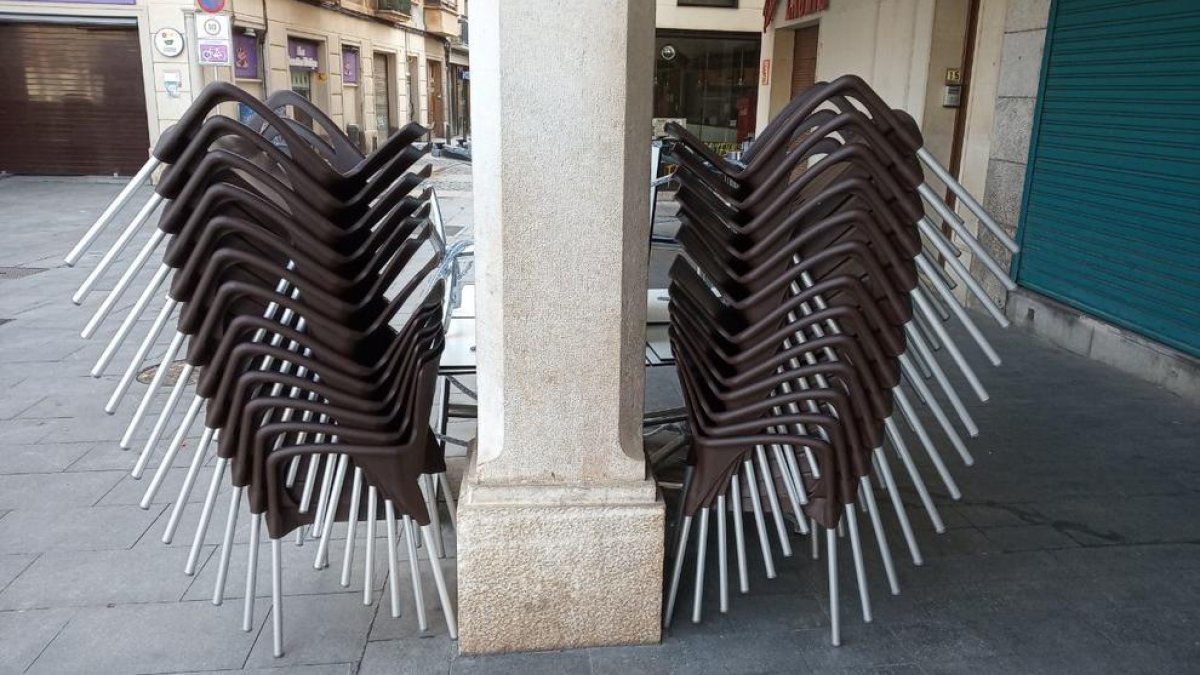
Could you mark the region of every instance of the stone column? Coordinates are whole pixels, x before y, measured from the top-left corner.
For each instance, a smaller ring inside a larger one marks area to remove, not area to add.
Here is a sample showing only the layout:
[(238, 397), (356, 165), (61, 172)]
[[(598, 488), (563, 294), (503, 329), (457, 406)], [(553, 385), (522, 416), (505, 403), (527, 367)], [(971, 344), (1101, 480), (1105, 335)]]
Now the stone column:
[(642, 446), (650, 124), (655, 4), (644, 0), (477, 0), (472, 3), (472, 110), (477, 269), (479, 434), (458, 505), (460, 649), (468, 653), (533, 650), (656, 642), (660, 636), (664, 512), (653, 482), (648, 478)]

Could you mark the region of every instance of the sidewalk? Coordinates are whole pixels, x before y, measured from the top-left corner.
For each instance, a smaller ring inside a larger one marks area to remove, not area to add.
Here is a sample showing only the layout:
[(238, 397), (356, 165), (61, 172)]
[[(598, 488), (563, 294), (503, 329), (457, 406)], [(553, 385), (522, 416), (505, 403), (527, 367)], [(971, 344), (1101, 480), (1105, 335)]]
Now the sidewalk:
[[(704, 624), (690, 625), (690, 593), (662, 645), (487, 657), (456, 657), (427, 581), (431, 636), (420, 638), (410, 611), (395, 621), (379, 603), (387, 565), (377, 565), (375, 605), (362, 606), (360, 569), (349, 591), (337, 584), (338, 564), (319, 573), (311, 569), (315, 546), (284, 546), (287, 656), (271, 658), (266, 598), (258, 603), (255, 631), (240, 631), (245, 532), (238, 537), (225, 605), (210, 605), (215, 549), (210, 543), (195, 578), (181, 574), (196, 516), (193, 507), (171, 546), (159, 542), (168, 505), (182, 479), (182, 468), (174, 468), (158, 500), (148, 511), (136, 506), (145, 483), (127, 476), (135, 454), (115, 447), (134, 403), (109, 416), (101, 410), (119, 372), (95, 380), (87, 374), (117, 320), (89, 342), (77, 335), (99, 298), (75, 308), (68, 299), (103, 250), (99, 245), (78, 269), (62, 267), (61, 258), (119, 188), (114, 181), (15, 178), (0, 180), (0, 506), (0, 673), (69, 673), (283, 672), (304, 675), (411, 672), (723, 673), (798, 672), (954, 673), (1188, 672), (1200, 656), (1200, 405), (1017, 333), (985, 328), (1005, 362), (999, 370), (973, 359), (993, 400), (970, 407), (982, 433), (970, 442), (977, 466), (950, 465), (965, 495), (960, 502), (936, 495), (949, 531), (937, 537), (919, 511), (912, 511), (926, 562), (921, 568), (897, 557), (903, 594), (890, 597), (878, 566), (869, 567), (876, 620), (863, 626), (850, 578), (843, 585), (843, 648), (829, 648), (823, 562), (806, 558), (807, 542), (797, 544), (797, 558), (780, 562), (780, 579), (769, 582), (752, 566), (750, 598), (734, 597), (726, 617), (707, 604)], [(451, 228), (469, 228), (473, 216), (461, 166), (448, 164), (434, 176), (445, 188), (444, 213)], [(658, 368), (648, 376), (648, 408), (679, 404), (671, 370)], [(669, 257), (655, 254), (651, 285), (663, 285)], [(128, 223), (139, 199), (116, 220)], [(902, 552), (898, 533), (888, 531), (895, 551)], [(223, 522), (221, 499), (213, 522)]]

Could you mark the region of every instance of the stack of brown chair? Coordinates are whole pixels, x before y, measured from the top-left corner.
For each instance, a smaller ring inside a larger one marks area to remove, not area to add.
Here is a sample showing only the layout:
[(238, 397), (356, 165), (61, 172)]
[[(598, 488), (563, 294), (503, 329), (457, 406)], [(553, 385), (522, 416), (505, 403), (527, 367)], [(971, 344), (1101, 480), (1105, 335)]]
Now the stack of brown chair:
[[(271, 543), (274, 648), (283, 655), (281, 541), (289, 533), (319, 539), (314, 567), (327, 567), (334, 522), (347, 523), (341, 582), (348, 585), (359, 522), (366, 522), (365, 603), (371, 603), (376, 525), (381, 505), (386, 526), (392, 614), (400, 616), (398, 536), (405, 538), (419, 628), (428, 628), (416, 547), (425, 547), (450, 636), (457, 636), (454, 614), (438, 555), (440, 541), (435, 485), (445, 481), (443, 449), (430, 428), (430, 413), (446, 324), (447, 271), (455, 250), (449, 251), (428, 189), (421, 189), (430, 169), (413, 170), (427, 150), (415, 144), (427, 131), (414, 123), (399, 131), (370, 156), (363, 157), (328, 118), (294, 94), (280, 94), (263, 102), (227, 83), (208, 86), (178, 124), (163, 135), (148, 166), (167, 164), (151, 199), (100, 260), (74, 299), (81, 303), (161, 203), (168, 204), (161, 218), (83, 332), (89, 338), (163, 243), (162, 262), (92, 371), (100, 376), (161, 287), (169, 281), (167, 298), (105, 409), (114, 413), (163, 329), (175, 315), (176, 330), (121, 442), (128, 449), (178, 355), (184, 355), (173, 385), (133, 467), (133, 476), (143, 477), (189, 386), (196, 389), (142, 499), (143, 509), (151, 504), (202, 410), (205, 424), (162, 539), (170, 543), (215, 440), (216, 461), (185, 572), (194, 573), (224, 477), (234, 484), (217, 563), (213, 603), (223, 600), (239, 513), (244, 503), (251, 513), (243, 628), (252, 630), (262, 523)], [(249, 124), (211, 113), (214, 107), (235, 100), (256, 112)], [(283, 105), (303, 108), (325, 132), (325, 137), (274, 110)], [(79, 261), (116, 210), (110, 207), (67, 260)]]
[[(888, 445), (900, 460), (937, 532), (945, 528), (895, 417), (899, 415), (913, 431), (951, 498), (961, 494), (910, 393), (927, 406), (938, 427), (966, 465), (974, 463), (960, 432), (928, 381), (934, 382), (968, 437), (979, 429), (936, 356), (947, 353), (981, 402), (989, 396), (943, 323), (953, 314), (993, 365), (1001, 360), (952, 293), (955, 282), (942, 270), (938, 256), (999, 323), (1008, 324), (957, 257), (961, 250), (925, 213), (926, 203), (1001, 283), (1012, 283), (975, 237), (923, 179), (922, 161), (949, 183), (950, 177), (924, 148), (917, 124), (903, 112), (889, 109), (861, 79), (849, 76), (814, 86), (787, 105), (738, 163), (722, 159), (679, 125), (668, 126), (667, 160), (677, 165), (683, 255), (671, 267), (670, 333), (693, 436), (679, 508), (664, 621), (671, 624), (690, 541), (696, 539), (692, 621), (700, 622), (711, 515), (716, 519), (720, 611), (729, 608), (728, 514), (731, 510), (740, 591), (748, 592), (746, 538), (740, 512), (748, 502), (768, 579), (777, 575), (766, 512), (772, 516), (779, 551), (791, 557), (793, 531), (811, 537), (814, 557), (819, 553), (818, 534), (825, 531), (833, 644), (840, 644), (836, 532), (848, 533), (864, 621), (872, 620), (858, 508), (868, 515), (891, 591), (899, 593), (898, 579), (873, 486), (883, 484), (915, 565), (923, 560), (889, 463)], [(1007, 248), (1017, 247), (973, 200), (963, 200)]]

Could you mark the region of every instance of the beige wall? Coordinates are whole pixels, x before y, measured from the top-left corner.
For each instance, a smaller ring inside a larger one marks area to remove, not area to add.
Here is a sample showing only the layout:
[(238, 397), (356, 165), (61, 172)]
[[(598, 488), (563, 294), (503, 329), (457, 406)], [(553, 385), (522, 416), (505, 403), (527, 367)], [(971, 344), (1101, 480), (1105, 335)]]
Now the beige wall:
[[(373, 55), (377, 52), (387, 54), (393, 59), (390, 77), (396, 123), (402, 124), (408, 121), (408, 96), (406, 55), (416, 56), (423, 64), (426, 52), (426, 38), (419, 34), (405, 35), (405, 31), (368, 20), (337, 13), (293, 0), (267, 0), (267, 42), (265, 51), (267, 86), (271, 91), (290, 87), (287, 57), (287, 41), (290, 36), (321, 42), (321, 66), (314, 89), (314, 99), (340, 125), (345, 125), (346, 96), (357, 96), (360, 121), (369, 145), (377, 136), (374, 119), (375, 97), (383, 93), (375, 91)], [(342, 81), (341, 56), (343, 45), (355, 47), (359, 52), (360, 69), (358, 86), (345, 86)], [(237, 23), (251, 25), (262, 20), (262, 0), (234, 0), (233, 8)], [(418, 122), (427, 122), (427, 106), (423, 94), (418, 106)], [(426, 91), (422, 69), (421, 93)]]
[(763, 27), (763, 12), (764, 0), (740, 0), (737, 9), (700, 7), (679, 7), (676, 0), (657, 0), (655, 24), (658, 29), (703, 30), (714, 31), (761, 32)]
[(918, 120), (922, 119), (926, 107), (929, 61), (934, 30), (936, 0), (834, 0), (827, 10), (790, 21), (783, 21), (785, 3), (781, 2), (771, 30), (764, 39), (763, 55), (773, 59), (770, 85), (759, 85), (758, 124), (760, 130), (769, 120), (771, 115), (789, 95), (791, 67), (785, 52), (791, 40), (770, 34), (820, 22), (820, 32), (816, 74), (818, 80), (829, 80), (844, 74), (860, 74), (890, 105), (906, 110)]

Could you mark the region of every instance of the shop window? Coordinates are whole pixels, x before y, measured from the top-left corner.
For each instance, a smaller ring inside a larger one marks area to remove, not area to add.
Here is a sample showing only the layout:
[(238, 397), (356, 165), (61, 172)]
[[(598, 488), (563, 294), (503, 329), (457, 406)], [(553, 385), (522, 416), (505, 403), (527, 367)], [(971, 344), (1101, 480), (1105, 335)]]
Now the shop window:
[[(288, 58), (290, 82), (290, 88), (294, 91), (310, 101), (314, 101), (314, 83), (315, 75), (320, 68), (319, 53), (319, 46), (316, 41), (293, 38), (288, 38)], [(293, 110), (294, 119), (311, 126), (314, 122), (308, 114), (300, 110)]]
[(663, 120), (681, 120), (689, 130), (719, 152), (733, 151), (753, 134), (755, 124), (758, 88), (757, 74), (761, 39), (755, 34), (661, 31), (657, 35), (654, 98), (654, 117)]
[(261, 42), (255, 30), (250, 28), (236, 28), (233, 37), (234, 61), (234, 77), (239, 80), (248, 80), (261, 81), (263, 77), (262, 73)]

